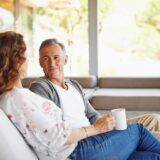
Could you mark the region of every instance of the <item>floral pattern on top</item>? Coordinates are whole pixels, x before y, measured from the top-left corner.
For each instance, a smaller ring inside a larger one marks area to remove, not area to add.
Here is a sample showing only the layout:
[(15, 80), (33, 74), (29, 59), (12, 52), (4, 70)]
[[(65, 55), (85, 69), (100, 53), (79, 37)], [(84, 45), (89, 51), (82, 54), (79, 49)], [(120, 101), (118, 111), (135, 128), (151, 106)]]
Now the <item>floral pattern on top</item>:
[(68, 157), (76, 146), (76, 144), (68, 145), (64, 145), (71, 131), (67, 124), (62, 120), (62, 113), (60, 109), (51, 101), (41, 97), (32, 92), (27, 89), (19, 88), (15, 88), (10, 91), (6, 92), (0, 96), (0, 108), (5, 112), (8, 117), (14, 124), (17, 128), (23, 135), (26, 140), (33, 148), (37, 154), (37, 155), (42, 154), (50, 157), (54, 160), (62, 160)]

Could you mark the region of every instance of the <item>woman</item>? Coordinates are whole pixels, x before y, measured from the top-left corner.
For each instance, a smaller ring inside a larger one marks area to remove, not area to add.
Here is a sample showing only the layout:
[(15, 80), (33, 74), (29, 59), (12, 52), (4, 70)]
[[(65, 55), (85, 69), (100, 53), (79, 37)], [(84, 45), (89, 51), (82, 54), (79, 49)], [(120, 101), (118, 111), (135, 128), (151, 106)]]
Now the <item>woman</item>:
[(136, 124), (130, 125), (125, 131), (114, 131), (115, 121), (112, 115), (107, 115), (97, 120), (95, 124), (89, 126), (76, 129), (71, 129), (62, 119), (62, 112), (54, 103), (33, 93), (27, 89), (22, 88), (21, 79), (26, 75), (27, 63), (25, 52), (26, 50), (26, 46), (22, 35), (14, 32), (5, 32), (0, 34), (0, 103), (0, 107), (5, 112), (8, 117), (23, 135), (28, 143), (30, 144), (41, 160), (63, 160), (69, 157), (74, 160), (112, 160), (143, 159), (148, 160), (152, 159), (156, 160), (160, 159), (160, 142), (147, 130), (141, 124)]

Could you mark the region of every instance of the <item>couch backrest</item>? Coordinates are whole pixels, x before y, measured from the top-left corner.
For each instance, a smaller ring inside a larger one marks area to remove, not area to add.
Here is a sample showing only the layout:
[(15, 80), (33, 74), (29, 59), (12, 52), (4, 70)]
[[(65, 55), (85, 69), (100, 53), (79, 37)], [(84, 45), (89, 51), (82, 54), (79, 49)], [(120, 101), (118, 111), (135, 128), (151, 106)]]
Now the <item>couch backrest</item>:
[(129, 78), (125, 77), (119, 78), (121, 77), (116, 78), (108, 77), (100, 77), (98, 80), (98, 86), (101, 88), (160, 88), (160, 78), (156, 77), (149, 78), (149, 77), (142, 78), (138, 77), (133, 77)]
[[(80, 83), (80, 85), (84, 88), (93, 88), (97, 86), (101, 88), (160, 88), (160, 78), (156, 77), (149, 78), (149, 77), (142, 78), (138, 77), (133, 77), (129, 78), (125, 77), (119, 78), (121, 77), (116, 78), (112, 77), (100, 77), (99, 76), (98, 81), (96, 76), (90, 75), (91, 76), (71, 77), (65, 77), (74, 80), (75, 80)], [(39, 78), (40, 77), (27, 77), (23, 79), (22, 82), (24, 88), (28, 88), (32, 82)]]
[(84, 76), (74, 77), (65, 77), (70, 79), (72, 80), (76, 80), (83, 88), (93, 88), (97, 86), (97, 77), (92, 75), (88, 76)]
[(11, 122), (9, 120), (2, 110), (0, 108), (0, 160), (39, 160), (30, 148), (26, 143), (21, 135)]
[(23, 79), (22, 80), (22, 84), (24, 88), (29, 88), (30, 84), (39, 78), (41, 77), (27, 77)]
[[(84, 88), (93, 88), (97, 86), (97, 80), (96, 76), (95, 76), (89, 75), (91, 76), (76, 77), (65, 77), (73, 80), (75, 80)], [(27, 77), (22, 80), (22, 84), (24, 88), (28, 88), (32, 82), (38, 79), (40, 77)]]

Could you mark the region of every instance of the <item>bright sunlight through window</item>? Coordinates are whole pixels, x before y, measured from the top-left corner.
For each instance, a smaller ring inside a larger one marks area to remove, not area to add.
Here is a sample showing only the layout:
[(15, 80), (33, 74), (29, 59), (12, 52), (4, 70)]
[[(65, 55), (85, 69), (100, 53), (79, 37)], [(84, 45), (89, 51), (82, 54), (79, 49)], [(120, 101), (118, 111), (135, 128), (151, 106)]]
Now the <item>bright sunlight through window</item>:
[(126, 77), (153, 77), (160, 76), (160, 0), (114, 0), (109, 2), (108, 3), (106, 8), (99, 0), (100, 5), (99, 12), (99, 76)]

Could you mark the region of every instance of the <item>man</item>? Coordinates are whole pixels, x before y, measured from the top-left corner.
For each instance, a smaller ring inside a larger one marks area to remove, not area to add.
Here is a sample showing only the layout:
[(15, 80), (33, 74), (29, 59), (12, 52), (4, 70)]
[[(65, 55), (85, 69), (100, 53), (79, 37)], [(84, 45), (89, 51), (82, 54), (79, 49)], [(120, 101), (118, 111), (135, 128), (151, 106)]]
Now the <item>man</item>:
[[(41, 78), (35, 82), (31, 84), (31, 85), (30, 89), (34, 92), (55, 102), (57, 106), (58, 106), (62, 109), (63, 113), (63, 119), (69, 123), (71, 127), (75, 128), (85, 126), (87, 126), (93, 123), (101, 116), (91, 105), (88, 100), (85, 96), (80, 85), (75, 81), (66, 79), (64, 77), (64, 67), (67, 63), (68, 58), (66, 54), (65, 48), (63, 44), (59, 42), (55, 39), (48, 39), (44, 41), (43, 41), (40, 47), (39, 52), (40, 57), (39, 60), (40, 64), (43, 69), (45, 76), (46, 77)], [(151, 114), (149, 115), (145, 115), (143, 116), (130, 119), (127, 121), (130, 123), (136, 122), (143, 123), (145, 127), (152, 131), (160, 131), (160, 116), (156, 114)]]

